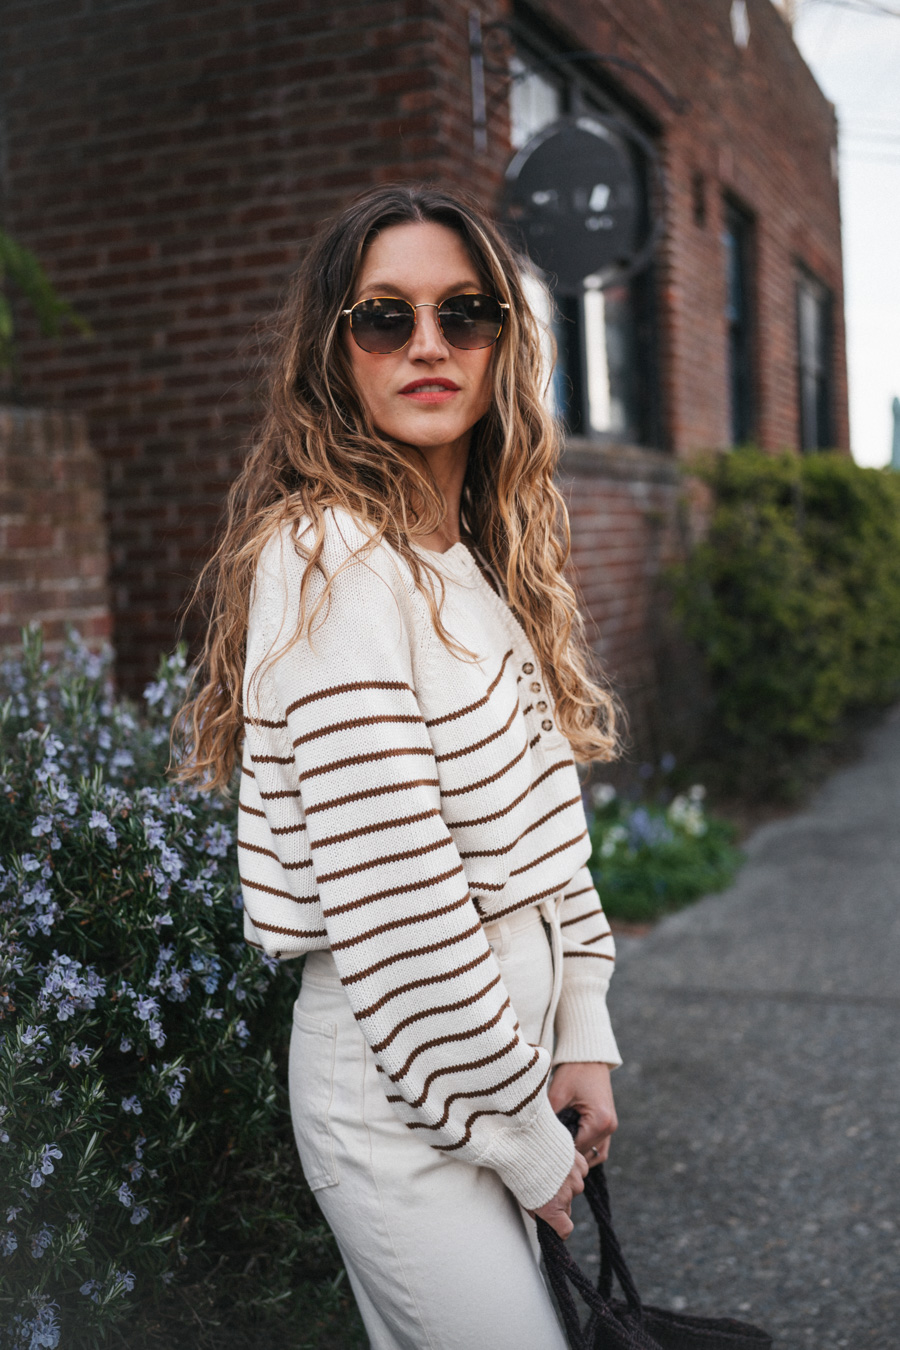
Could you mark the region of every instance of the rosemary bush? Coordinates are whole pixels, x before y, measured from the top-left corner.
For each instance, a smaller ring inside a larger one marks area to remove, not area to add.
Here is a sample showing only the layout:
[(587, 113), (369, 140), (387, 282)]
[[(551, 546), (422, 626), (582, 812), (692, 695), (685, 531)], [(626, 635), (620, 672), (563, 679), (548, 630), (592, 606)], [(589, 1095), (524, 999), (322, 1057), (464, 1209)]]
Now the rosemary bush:
[[(39, 634), (29, 633), (22, 660), (3, 667), (0, 715), (0, 1350), (100, 1346), (123, 1316), (129, 1316), (130, 1344), (137, 1344), (135, 1314), (166, 1298), (167, 1285), (218, 1278), (222, 1299), (263, 1309), (284, 1304), (306, 1273), (332, 1278), (339, 1264), (299, 1173), (287, 1123), (283, 1061), (296, 982), (242, 942), (232, 802), (167, 783), (168, 727), (187, 680), (183, 653), (163, 662), (143, 714), (112, 695), (106, 664), (73, 641), (57, 668), (42, 660)], [(309, 1344), (296, 1329), (290, 1345)]]

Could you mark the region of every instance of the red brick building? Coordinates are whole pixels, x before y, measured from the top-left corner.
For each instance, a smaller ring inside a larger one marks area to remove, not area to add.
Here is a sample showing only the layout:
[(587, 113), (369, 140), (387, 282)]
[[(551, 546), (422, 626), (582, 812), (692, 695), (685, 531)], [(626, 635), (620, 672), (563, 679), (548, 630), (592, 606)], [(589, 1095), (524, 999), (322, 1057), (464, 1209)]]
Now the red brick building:
[[(666, 175), (665, 229), (652, 266), (629, 283), (570, 301), (561, 333), (570, 382), (559, 398), (571, 431), (561, 477), (571, 492), (578, 578), (592, 619), (602, 631), (601, 654), (643, 727), (659, 726), (656, 576), (681, 545), (678, 463), (699, 449), (753, 441), (767, 449), (848, 446), (835, 117), (770, 0), (544, 0), (526, 5), (512, 0), (334, 0), (329, 6), (304, 0), (6, 0), (0, 20), (3, 116), (2, 195), (4, 226), (38, 253), (58, 287), (92, 323), (94, 336), (25, 345), (25, 400), (83, 414), (105, 470), (115, 639), (123, 680), (135, 685), (172, 643), (176, 613), (213, 533), (224, 493), (252, 428), (261, 329), (315, 224), (369, 184), (415, 178), (465, 186), (495, 206), (512, 148), (557, 114), (591, 108), (621, 117), (653, 143)], [(481, 135), (470, 41), (475, 14), (484, 39), (486, 126)]]

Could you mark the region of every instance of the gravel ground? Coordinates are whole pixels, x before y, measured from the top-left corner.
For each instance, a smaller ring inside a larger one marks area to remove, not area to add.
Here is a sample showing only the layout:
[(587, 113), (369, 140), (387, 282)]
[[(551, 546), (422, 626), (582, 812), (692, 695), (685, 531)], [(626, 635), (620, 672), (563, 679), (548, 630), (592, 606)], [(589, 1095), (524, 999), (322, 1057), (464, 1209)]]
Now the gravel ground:
[[(900, 1340), (900, 707), (868, 737), (862, 760), (834, 775), (803, 812), (760, 828), (746, 846), (748, 861), (733, 889), (661, 922), (647, 937), (624, 939), (610, 1001), (625, 1064), (614, 1076), (620, 1122), (608, 1171), (617, 1229), (645, 1301), (704, 1313), (744, 1317), (773, 1331), (779, 1350), (898, 1350)], [(597, 1267), (589, 1213), (579, 1201), (571, 1249), (586, 1268)]]

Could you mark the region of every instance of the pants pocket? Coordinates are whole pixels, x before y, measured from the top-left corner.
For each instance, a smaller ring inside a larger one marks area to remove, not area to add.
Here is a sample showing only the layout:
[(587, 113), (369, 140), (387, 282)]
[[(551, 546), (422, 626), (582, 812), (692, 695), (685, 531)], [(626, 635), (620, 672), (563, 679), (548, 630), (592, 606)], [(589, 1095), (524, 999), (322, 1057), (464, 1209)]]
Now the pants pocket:
[(336, 1024), (313, 1019), (295, 1005), (289, 1055), (288, 1084), (292, 1123), (303, 1172), (310, 1189), (314, 1191), (339, 1184), (335, 1159), (333, 1138), (329, 1122), (334, 1086), (337, 1028)]

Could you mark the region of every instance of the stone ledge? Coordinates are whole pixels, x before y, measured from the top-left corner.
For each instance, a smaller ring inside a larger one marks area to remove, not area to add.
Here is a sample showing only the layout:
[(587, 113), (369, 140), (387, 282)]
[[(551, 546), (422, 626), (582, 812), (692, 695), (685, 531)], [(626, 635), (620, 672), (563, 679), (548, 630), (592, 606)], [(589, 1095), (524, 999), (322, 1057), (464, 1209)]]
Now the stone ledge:
[(625, 444), (608, 444), (571, 436), (566, 442), (560, 459), (559, 472), (562, 477), (599, 477), (625, 481), (639, 481), (674, 486), (679, 483), (681, 475), (679, 463), (668, 453)]

